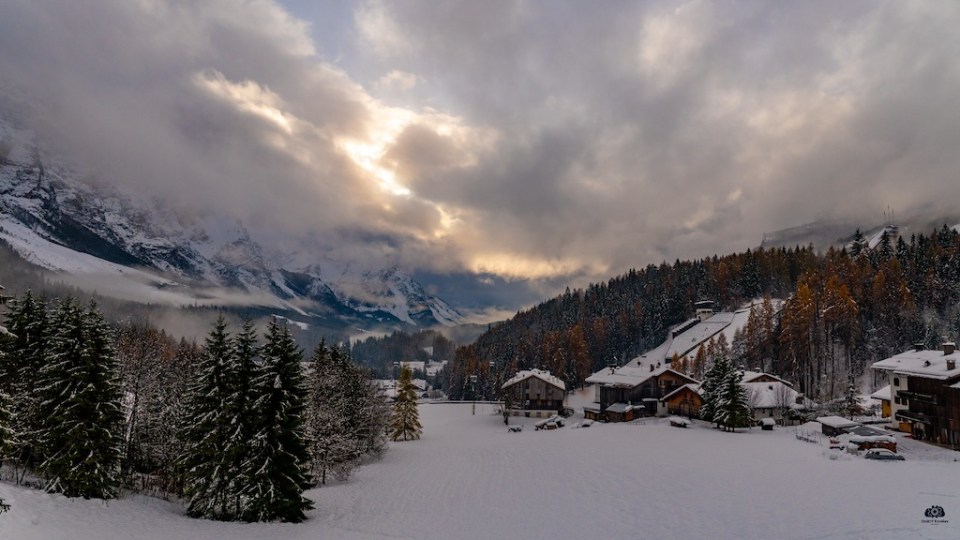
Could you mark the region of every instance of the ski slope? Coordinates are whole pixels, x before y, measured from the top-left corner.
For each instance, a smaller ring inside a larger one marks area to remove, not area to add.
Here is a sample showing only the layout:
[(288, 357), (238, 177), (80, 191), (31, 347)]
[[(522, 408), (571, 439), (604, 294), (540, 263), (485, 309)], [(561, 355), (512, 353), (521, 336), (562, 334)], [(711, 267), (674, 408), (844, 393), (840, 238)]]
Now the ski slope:
[[(307, 492), (317, 505), (303, 524), (243, 524), (210, 522), (184, 517), (182, 505), (139, 496), (108, 502), (74, 500), (0, 483), (0, 493), (14, 508), (0, 517), (0, 538), (7, 540), (91, 540), (114, 539), (162, 540), (343, 539), (584, 539), (601, 538), (798, 539), (855, 539), (960, 538), (960, 463), (953, 461), (957, 454), (911, 441), (901, 441), (906, 462), (874, 462), (847, 455), (833, 461), (825, 446), (798, 441), (789, 428), (766, 433), (758, 429), (726, 434), (697, 423), (686, 429), (677, 429), (658, 419), (639, 424), (595, 424), (588, 429), (572, 427), (576, 418), (557, 431), (535, 431), (529, 418), (522, 433), (509, 433), (489, 405), (477, 405), (477, 416), (471, 415), (471, 404), (421, 404), (424, 437), (421, 441), (393, 444), (382, 460), (360, 468), (348, 482)], [(935, 504), (944, 508), (948, 523), (923, 523), (925, 510)]]

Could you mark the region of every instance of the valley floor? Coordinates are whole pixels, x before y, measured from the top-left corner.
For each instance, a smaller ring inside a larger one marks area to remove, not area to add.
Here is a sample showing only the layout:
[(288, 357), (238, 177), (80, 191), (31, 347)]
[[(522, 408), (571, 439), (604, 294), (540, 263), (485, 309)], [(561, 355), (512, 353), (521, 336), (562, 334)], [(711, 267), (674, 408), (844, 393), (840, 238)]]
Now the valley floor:
[[(93, 540), (110, 539), (169, 540), (326, 539), (629, 539), (845, 539), (960, 538), (960, 469), (959, 454), (906, 440), (902, 446), (906, 462), (874, 462), (847, 455), (832, 461), (825, 446), (798, 441), (789, 427), (768, 433), (757, 429), (725, 434), (698, 423), (687, 429), (672, 428), (661, 419), (648, 419), (644, 424), (595, 424), (588, 429), (575, 429), (576, 417), (558, 431), (534, 431), (532, 419), (519, 420), (526, 425), (521, 433), (509, 433), (490, 405), (479, 405), (473, 417), (470, 404), (425, 404), (420, 407), (425, 437), (420, 441), (393, 444), (382, 460), (360, 468), (349, 482), (307, 492), (317, 505), (303, 524), (238, 524), (187, 519), (181, 505), (133, 495), (108, 503), (70, 499), (0, 483), (0, 495), (14, 508), (0, 517), (0, 538), (7, 540)], [(944, 508), (946, 523), (925, 523), (924, 511), (934, 505)]]

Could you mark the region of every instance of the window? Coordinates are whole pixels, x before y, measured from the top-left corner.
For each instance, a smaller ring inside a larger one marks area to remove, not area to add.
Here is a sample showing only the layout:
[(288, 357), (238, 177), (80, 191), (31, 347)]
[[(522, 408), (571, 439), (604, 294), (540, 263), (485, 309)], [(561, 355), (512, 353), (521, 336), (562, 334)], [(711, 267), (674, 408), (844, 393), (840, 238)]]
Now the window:
[(900, 378), (896, 377), (893, 380), (893, 382), (894, 386), (899, 387), (900, 385), (899, 379)]

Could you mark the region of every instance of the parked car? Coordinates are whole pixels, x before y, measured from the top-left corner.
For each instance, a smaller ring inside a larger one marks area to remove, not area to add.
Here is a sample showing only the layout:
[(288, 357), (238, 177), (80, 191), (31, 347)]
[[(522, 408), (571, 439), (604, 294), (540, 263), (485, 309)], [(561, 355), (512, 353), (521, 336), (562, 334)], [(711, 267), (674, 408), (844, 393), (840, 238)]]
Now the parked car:
[(867, 450), (864, 457), (867, 459), (882, 460), (897, 460), (902, 461), (906, 459), (903, 456), (887, 449), (879, 448), (873, 448), (868, 450)]

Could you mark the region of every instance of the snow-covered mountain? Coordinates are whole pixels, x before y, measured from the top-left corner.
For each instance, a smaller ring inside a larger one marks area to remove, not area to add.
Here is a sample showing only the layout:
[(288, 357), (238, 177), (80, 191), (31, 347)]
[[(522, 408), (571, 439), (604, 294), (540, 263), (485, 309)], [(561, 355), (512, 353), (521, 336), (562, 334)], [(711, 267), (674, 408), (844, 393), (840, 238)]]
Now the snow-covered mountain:
[(102, 293), (140, 301), (181, 305), (204, 305), (263, 306), (296, 313), (305, 318), (337, 319), (362, 327), (405, 323), (413, 326), (455, 325), (462, 316), (442, 299), (429, 294), (409, 275), (395, 267), (379, 270), (360, 270), (349, 264), (319, 260), (307, 266), (291, 267), (282, 262), (295, 259), (282, 253), (268, 252), (239, 221), (213, 216), (184, 216), (165, 208), (159, 201), (139, 199), (110, 187), (95, 186), (65, 160), (41, 152), (34, 143), (32, 133), (0, 118), (0, 236), (28, 261), (66, 275), (77, 285), (95, 289)]

